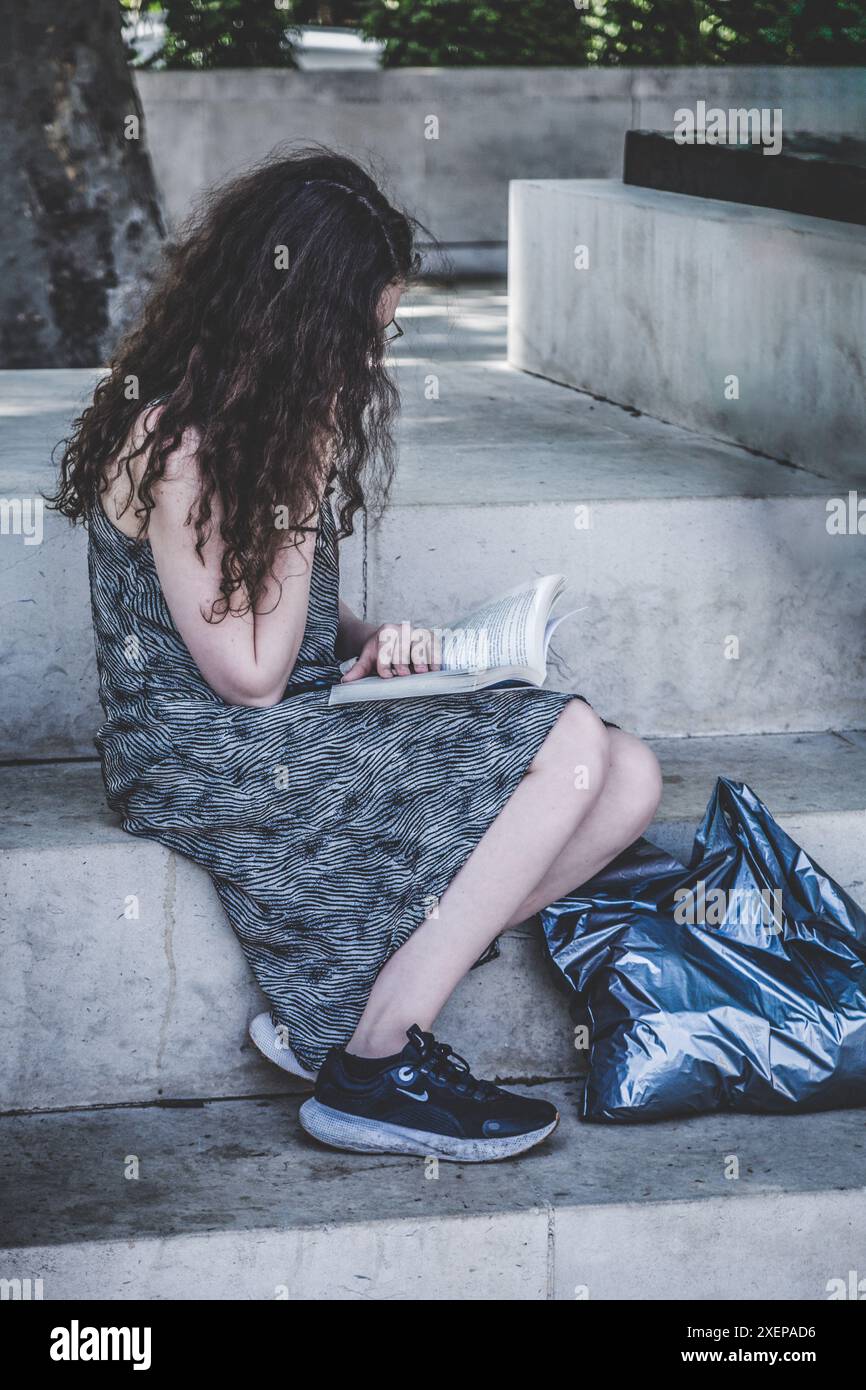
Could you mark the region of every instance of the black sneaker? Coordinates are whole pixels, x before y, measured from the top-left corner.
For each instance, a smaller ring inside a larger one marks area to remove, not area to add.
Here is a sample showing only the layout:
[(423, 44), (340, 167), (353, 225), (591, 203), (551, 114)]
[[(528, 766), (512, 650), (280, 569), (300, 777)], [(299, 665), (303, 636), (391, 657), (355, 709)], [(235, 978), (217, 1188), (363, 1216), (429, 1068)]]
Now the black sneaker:
[(316, 1139), (335, 1148), (366, 1153), (410, 1154), (464, 1162), (482, 1162), (512, 1157), (538, 1144), (556, 1128), (560, 1114), (548, 1101), (515, 1095), (489, 1082), (473, 1078), (467, 1063), (444, 1044), (414, 1025), (407, 1031), (408, 1043), (399, 1055), (385, 1060), (381, 1068), (364, 1077), (341, 1048), (332, 1049), (318, 1074), (313, 1098), (305, 1102), (300, 1111), (301, 1125)]

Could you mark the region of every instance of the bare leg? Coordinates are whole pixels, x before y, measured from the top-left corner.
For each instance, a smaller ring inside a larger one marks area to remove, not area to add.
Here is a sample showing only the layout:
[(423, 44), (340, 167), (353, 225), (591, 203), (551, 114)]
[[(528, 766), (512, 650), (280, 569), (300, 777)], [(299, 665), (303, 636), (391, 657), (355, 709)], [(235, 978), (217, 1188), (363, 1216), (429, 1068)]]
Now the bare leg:
[(662, 786), (660, 768), (652, 750), (638, 738), (620, 730), (610, 730), (610, 768), (603, 790), (591, 812), (511, 919), (507, 926), (516, 926), (586, 882), (643, 833), (654, 816), (661, 796)]
[[(379, 973), (360, 1023), (348, 1045), (350, 1051), (361, 1056), (383, 1056), (402, 1049), (406, 1029), (412, 1022), (428, 1029), (456, 985), (493, 938), (512, 920), (523, 920), (533, 896), (561, 856), (567, 852), (603, 794), (610, 767), (610, 736), (588, 706), (576, 701), (564, 709), (524, 779), (442, 897), (437, 916), (422, 923)], [(615, 856), (627, 841), (611, 844), (603, 863)], [(561, 867), (571, 875), (568, 887), (575, 887), (573, 859)]]

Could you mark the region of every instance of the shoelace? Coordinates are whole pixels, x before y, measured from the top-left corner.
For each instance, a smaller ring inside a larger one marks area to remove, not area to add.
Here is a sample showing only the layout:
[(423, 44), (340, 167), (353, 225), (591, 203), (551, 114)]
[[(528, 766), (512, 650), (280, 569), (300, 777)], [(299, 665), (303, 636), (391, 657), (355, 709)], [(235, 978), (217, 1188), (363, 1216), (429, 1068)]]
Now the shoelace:
[(420, 1054), (419, 1070), (452, 1082), (457, 1090), (480, 1100), (492, 1099), (498, 1095), (498, 1089), (494, 1084), (474, 1077), (466, 1060), (454, 1051), (448, 1043), (437, 1042), (432, 1033), (424, 1033), (414, 1025), (408, 1031), (409, 1038)]

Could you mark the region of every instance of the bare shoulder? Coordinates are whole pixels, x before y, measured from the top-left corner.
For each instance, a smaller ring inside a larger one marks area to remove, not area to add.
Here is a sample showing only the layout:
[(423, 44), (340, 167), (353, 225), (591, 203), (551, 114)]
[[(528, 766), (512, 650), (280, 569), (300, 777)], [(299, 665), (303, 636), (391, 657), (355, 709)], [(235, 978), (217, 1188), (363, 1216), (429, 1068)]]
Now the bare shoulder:
[[(139, 487), (148, 464), (149, 454), (145, 446), (162, 409), (161, 405), (150, 405), (140, 412), (122, 449), (106, 468), (107, 487), (101, 501), (112, 523), (126, 534), (136, 537), (139, 533)], [(151, 524), (158, 509), (168, 522), (182, 512), (184, 521), (201, 490), (201, 477), (198, 463), (199, 431), (191, 426), (185, 430), (180, 442), (168, 457), (163, 477), (153, 486), (154, 508), (148, 520)], [(149, 535), (149, 525), (143, 535)]]

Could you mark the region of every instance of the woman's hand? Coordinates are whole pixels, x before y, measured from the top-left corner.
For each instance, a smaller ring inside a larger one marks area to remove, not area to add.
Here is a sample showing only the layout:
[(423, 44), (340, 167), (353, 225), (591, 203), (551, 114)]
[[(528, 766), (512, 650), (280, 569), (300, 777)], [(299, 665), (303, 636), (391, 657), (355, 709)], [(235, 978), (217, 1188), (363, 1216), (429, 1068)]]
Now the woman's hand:
[(441, 669), (440, 644), (435, 629), (416, 627), (409, 621), (382, 624), (371, 633), (362, 646), (356, 664), (342, 677), (344, 683), (376, 674), (384, 679)]

